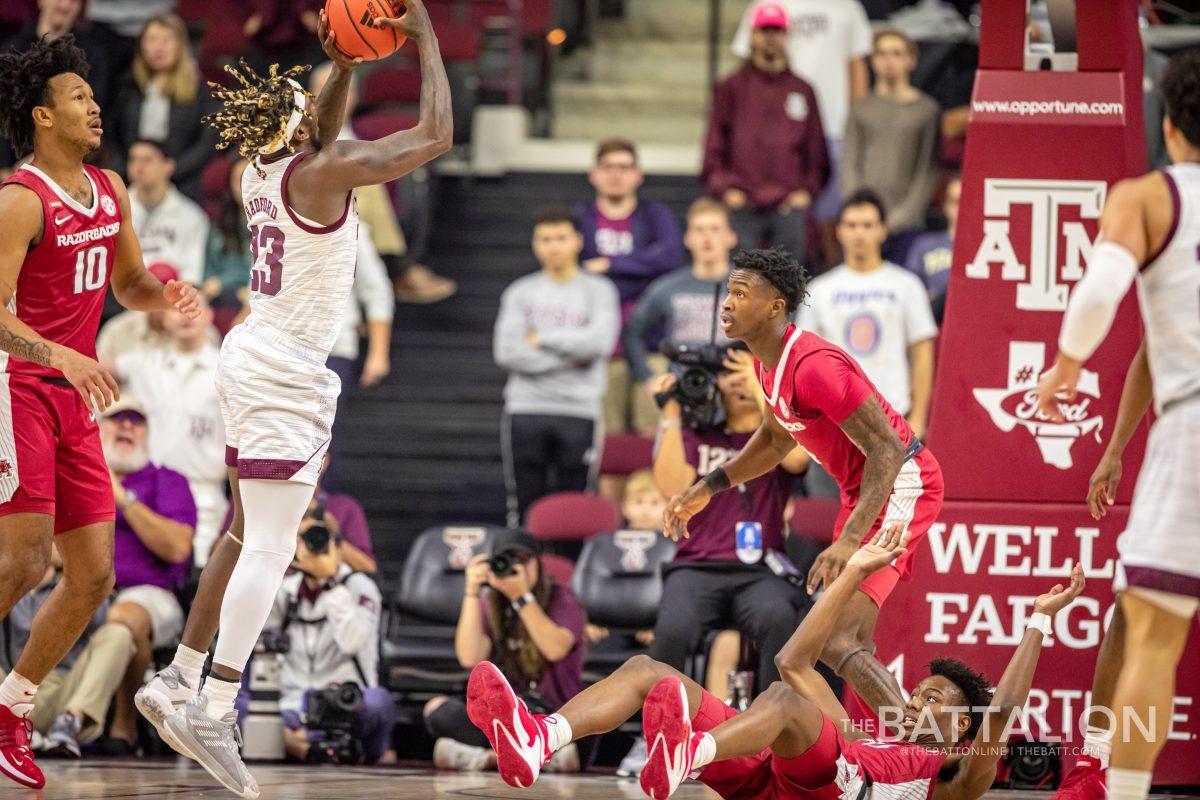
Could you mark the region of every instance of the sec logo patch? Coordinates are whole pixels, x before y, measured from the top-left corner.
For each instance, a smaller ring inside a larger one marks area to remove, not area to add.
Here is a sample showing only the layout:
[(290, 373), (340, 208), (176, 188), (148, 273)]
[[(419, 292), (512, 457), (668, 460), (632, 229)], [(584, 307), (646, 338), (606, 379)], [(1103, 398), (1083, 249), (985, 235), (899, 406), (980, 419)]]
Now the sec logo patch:
[(104, 212), (109, 215), (115, 215), (117, 211), (117, 207), (115, 202), (111, 196), (105, 195), (101, 199), (101, 206)]

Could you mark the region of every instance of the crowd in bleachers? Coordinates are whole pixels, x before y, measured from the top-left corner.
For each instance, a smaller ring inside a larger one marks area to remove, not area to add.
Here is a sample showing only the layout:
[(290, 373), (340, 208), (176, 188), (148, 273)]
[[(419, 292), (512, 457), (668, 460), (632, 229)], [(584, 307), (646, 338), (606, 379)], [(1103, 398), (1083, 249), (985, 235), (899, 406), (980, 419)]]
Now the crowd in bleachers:
[[(965, 126), (964, 98), (944, 81), (917, 89), (918, 45), (898, 27), (875, 30), (858, 0), (782, 0), (751, 4), (731, 46), (744, 63), (715, 87), (703, 149), (702, 190), (681, 224), (669, 207), (638, 198), (644, 176), (635, 142), (599, 142), (589, 180), (596, 193), (569, 210), (546, 210), (530, 222), (537, 271), (514, 282), (498, 300), (494, 361), (508, 373), (501, 440), (509, 529), (447, 528), (428, 532), (414, 545), (400, 587), (384, 587), (418, 626), (384, 610), (366, 516), (353, 498), (336, 492), (338, 442), (301, 530), (297, 571), (281, 590), (271, 624), (309, 648), (302, 660), (285, 653), (279, 683), (286, 755), (303, 761), (346, 760), (347, 754), (305, 714), (304, 690), (337, 681), (361, 682), (365, 692), (351, 728), (361, 748), (352, 756), (373, 763), (388, 754), (396, 710), (387, 689), (416, 698), (440, 767), (478, 769), (490, 766), (490, 750), (448, 688), (481, 659), (499, 663), (531, 708), (550, 710), (631, 654), (645, 651), (702, 679), (716, 695), (734, 700), (777, 676), (772, 659), (810, 603), (793, 576), (764, 564), (776, 552), (801, 576), (832, 533), (837, 487), (799, 448), (778, 470), (723, 496), (693, 522), (692, 537), (673, 544), (659, 535), (664, 501), (731, 457), (757, 428), (763, 412), (751, 359), (725, 339), (717, 322), (732, 255), (738, 248), (775, 247), (791, 252), (815, 275), (796, 322), (846, 349), (920, 436), (927, 430), (937, 332), (943, 316), (960, 187), (955, 170)], [(120, 379), (128, 398), (105, 413), (101, 429), (117, 502), (116, 593), (39, 696), (33, 719), (46, 749), (78, 757), (85, 748), (116, 755), (152, 747), (132, 708), (133, 693), (160, 650), (178, 643), (191, 580), (229, 524), (223, 429), (213, 378), (221, 335), (245, 316), (251, 249), (240, 200), (241, 161), (214, 153), (215, 138), (201, 120), (212, 108), (203, 80), (224, 80), (219, 66), (242, 54), (253, 67), (319, 61), (316, 0), (256, 0), (252, 13), (236, 13), (231, 0), (87, 0), (39, 0), (5, 17), (12, 48), (72, 32), (92, 58), (92, 87), (105, 114), (105, 148), (96, 158), (129, 180), (133, 224), (150, 270), (161, 280), (181, 278), (200, 286), (205, 308), (196, 322), (174, 312), (112, 314), (96, 342), (100, 362)], [(422, 265), (431, 209), (419, 174), (356, 194), (363, 225), (354, 294), (329, 364), (344, 382), (373, 386), (388, 375), (394, 302), (433, 303), (455, 294), (456, 284)], [(407, 109), (419, 96), (418, 72), (402, 57), (367, 72), (351, 93), (345, 137), (368, 137), (411, 124)], [(466, 64), (478, 57), (491, 3), (429, 3), (447, 61)], [(720, 412), (697, 422), (675, 393), (685, 368), (662, 353), (718, 347)], [(37, 609), (59, 578), (54, 572), (10, 614), (0, 635), (0, 668), (10, 668)], [(554, 4), (526, 1), (525, 27), (539, 33), (548, 26)], [(816, 4), (826, 16), (822, 37), (797, 28)], [(560, 750), (557, 769), (577, 770), (591, 755)], [(329, 73), (318, 67), (309, 87), (317, 93)], [(21, 156), (4, 149), (6, 169), (20, 168)], [(505, 80), (482, 75), (482, 93)], [(240, 714), (251, 713), (249, 676)], [(621, 770), (637, 770), (637, 747)]]

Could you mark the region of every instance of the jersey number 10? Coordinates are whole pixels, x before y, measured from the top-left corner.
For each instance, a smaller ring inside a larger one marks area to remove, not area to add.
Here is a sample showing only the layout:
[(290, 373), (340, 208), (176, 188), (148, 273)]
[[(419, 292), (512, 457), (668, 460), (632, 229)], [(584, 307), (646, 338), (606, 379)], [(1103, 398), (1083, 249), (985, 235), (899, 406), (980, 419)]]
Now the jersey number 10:
[(75, 268), (74, 287), (74, 294), (78, 295), (88, 291), (93, 291), (104, 287), (107, 275), (107, 250), (103, 247), (95, 247), (88, 250), (78, 252)]

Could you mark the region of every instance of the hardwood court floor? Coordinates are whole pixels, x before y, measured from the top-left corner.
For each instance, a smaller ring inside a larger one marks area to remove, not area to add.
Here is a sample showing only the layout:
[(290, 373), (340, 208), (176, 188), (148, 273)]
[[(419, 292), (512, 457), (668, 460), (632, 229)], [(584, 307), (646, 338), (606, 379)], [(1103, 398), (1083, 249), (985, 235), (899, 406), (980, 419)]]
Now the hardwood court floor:
[[(518, 791), (507, 786), (494, 775), (439, 774), (428, 770), (384, 767), (379, 768), (315, 767), (254, 764), (250, 765), (262, 789), (261, 800), (412, 800), (428, 798), (522, 798), (526, 800), (645, 800), (636, 781), (603, 776), (544, 776), (531, 791)], [(215, 800), (235, 797), (217, 784), (198, 766), (164, 760), (86, 760), (74, 762), (46, 760), (41, 762), (48, 782), (43, 792), (28, 791), (6, 781), (0, 784), (0, 798), (71, 800), (154, 798), (161, 800)], [(689, 782), (674, 795), (682, 800), (705, 800), (718, 797), (698, 783)], [(992, 792), (987, 800), (1050, 800), (1049, 792)]]

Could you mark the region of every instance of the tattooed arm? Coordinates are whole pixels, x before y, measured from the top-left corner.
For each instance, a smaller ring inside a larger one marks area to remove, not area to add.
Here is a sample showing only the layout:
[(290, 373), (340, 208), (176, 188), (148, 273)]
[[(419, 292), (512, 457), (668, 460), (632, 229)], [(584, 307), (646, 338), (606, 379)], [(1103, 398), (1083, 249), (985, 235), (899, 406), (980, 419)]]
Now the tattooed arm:
[(0, 350), (14, 356), (61, 372), (90, 404), (94, 402), (102, 411), (120, 395), (116, 381), (93, 360), (71, 349), (45, 339), (21, 320), (9, 309), (26, 255), (31, 247), (39, 243), (43, 232), (42, 204), (34, 193), (20, 186), (9, 186), (0, 191), (0, 216), (5, 222), (0, 238)]

